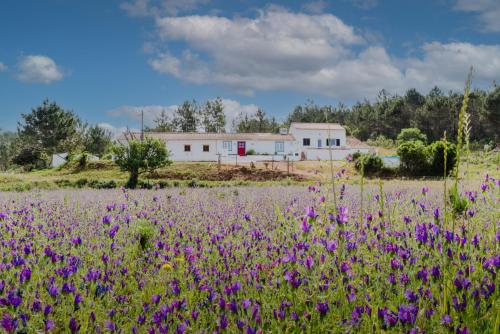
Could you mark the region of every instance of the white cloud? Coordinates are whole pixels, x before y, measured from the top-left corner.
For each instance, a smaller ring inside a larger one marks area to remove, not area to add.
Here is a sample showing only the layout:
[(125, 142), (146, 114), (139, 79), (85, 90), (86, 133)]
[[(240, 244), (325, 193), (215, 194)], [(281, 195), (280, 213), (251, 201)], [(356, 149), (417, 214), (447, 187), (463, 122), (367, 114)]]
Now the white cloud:
[(176, 105), (167, 106), (155, 105), (147, 105), (145, 106), (122, 106), (107, 112), (108, 115), (117, 118), (125, 118), (129, 121), (133, 122), (132, 126), (140, 128), (141, 124), (141, 111), (145, 112), (144, 113), (144, 127), (150, 127), (154, 126), (154, 121), (160, 114), (164, 110), (168, 115), (172, 116), (177, 107)]
[[(129, 121), (133, 122), (131, 126), (135, 128), (140, 128), (141, 116), (141, 110), (144, 110), (144, 123), (145, 127), (153, 127), (155, 118), (164, 110), (168, 116), (173, 117), (178, 106), (176, 105), (165, 106), (157, 105), (148, 105), (146, 106), (122, 106), (107, 112), (108, 115), (117, 118), (125, 118)], [(231, 132), (233, 120), (237, 119), (241, 115), (253, 115), (257, 111), (258, 106), (254, 104), (243, 105), (238, 101), (230, 99), (222, 99), (224, 110), (226, 117), (226, 130)], [(126, 127), (116, 128), (108, 123), (101, 123), (99, 125), (115, 133), (123, 133), (126, 129)]]
[(328, 3), (324, 0), (316, 0), (318, 1), (314, 1), (308, 2), (302, 5), (302, 8), (306, 11), (313, 14), (319, 14), (324, 12), (328, 6)]
[(471, 65), (474, 67), (474, 74), (473, 81), (476, 86), (486, 86), (491, 85), (494, 80), (500, 78), (500, 45), (476, 45), (468, 43), (451, 43), (445, 44), (437, 42), (425, 44), (422, 47), (424, 55), (422, 59), (408, 59), (405, 74), (407, 84), (422, 89), (429, 88), (429, 85), (436, 85), (446, 89), (459, 90), (463, 89), (467, 71)]
[(46, 56), (40, 55), (30, 55), (22, 57), (18, 65), (19, 71), (17, 78), (22, 81), (49, 84), (49, 83), (63, 79), (64, 75), (63, 70), (56, 64), (54, 60)]
[(445, 43), (435, 42), (421, 45), (418, 57), (398, 58), (391, 56), (384, 47), (368, 41), (358, 34), (355, 28), (344, 23), (334, 15), (293, 13), (273, 5), (262, 11), (254, 18), (237, 17), (233, 18), (205, 15), (155, 18), (160, 40), (158, 44), (179, 41), (185, 43), (185, 49), (178, 54), (160, 50), (152, 54), (150, 64), (155, 71), (197, 84), (217, 84), (229, 87), (235, 91), (250, 95), (255, 91), (290, 90), (350, 100), (376, 97), (379, 91), (384, 88), (394, 93), (402, 93), (408, 88), (414, 87), (425, 91), (438, 84), (443, 90), (462, 89), (468, 69), (472, 64), (476, 69), (474, 80), (476, 86), (489, 86), (495, 78), (500, 77), (500, 45), (479, 45), (467, 43)]
[(456, 0), (455, 9), (466, 12), (478, 13), (478, 18), (482, 25), (481, 25), (479, 30), (494, 32), (500, 32), (500, 1), (496, 0)]
[(7, 70), (7, 66), (1, 62), (0, 63), (0, 72), (3, 72)]
[(209, 2), (211, 0), (138, 0), (132, 0), (121, 3), (120, 7), (132, 17), (141, 17), (165, 15), (174, 16), (184, 12), (190, 12), (195, 10), (200, 6)]

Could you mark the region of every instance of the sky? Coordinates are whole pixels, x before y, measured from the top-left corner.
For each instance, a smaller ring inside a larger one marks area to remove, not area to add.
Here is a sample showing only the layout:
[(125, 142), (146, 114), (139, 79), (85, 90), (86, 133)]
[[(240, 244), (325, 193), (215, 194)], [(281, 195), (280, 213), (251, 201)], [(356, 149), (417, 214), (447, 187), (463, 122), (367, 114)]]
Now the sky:
[(363, 99), (373, 100), (382, 88), (393, 94), (401, 94), (413, 87), (425, 94), (436, 85), (445, 90), (462, 91), (470, 65), (474, 67), (473, 87), (491, 89), (500, 76), (500, 0), (358, 0), (274, 1), (232, 0), (1, 0), (0, 5), (0, 129), (15, 130), (21, 113), (27, 113), (47, 98), (78, 114), (84, 120), (119, 132), (125, 127), (136, 128), (140, 126), (139, 110), (145, 110), (146, 125), (152, 125), (153, 120), (162, 109), (170, 113), (186, 99), (201, 102), (219, 97), (223, 100), (229, 123), (240, 114), (250, 114), (260, 107), (268, 114), (282, 121), (295, 106), (312, 100), (321, 105), (343, 103), (349, 105)]

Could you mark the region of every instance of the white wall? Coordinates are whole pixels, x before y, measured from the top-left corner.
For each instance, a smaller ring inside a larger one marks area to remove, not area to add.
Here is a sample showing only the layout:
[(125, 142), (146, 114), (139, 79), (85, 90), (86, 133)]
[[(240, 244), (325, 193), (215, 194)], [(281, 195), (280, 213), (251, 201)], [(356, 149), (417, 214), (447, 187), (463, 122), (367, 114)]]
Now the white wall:
[[(173, 140), (166, 142), (166, 146), (170, 153), (170, 159), (173, 161), (217, 161), (218, 157), (217, 158), (218, 149), (216, 140), (194, 140), (172, 141)], [(184, 146), (189, 144), (191, 148), (190, 152), (184, 152)], [(209, 152), (203, 152), (203, 145), (209, 145)]]
[[(318, 148), (318, 140), (321, 140), (321, 147), (327, 147), (326, 142), (327, 137), (328, 139), (328, 130), (305, 130), (293, 128), (289, 131), (295, 138), (300, 148)], [(340, 139), (340, 147), (346, 147), (346, 135), (345, 128), (341, 130), (330, 130), (330, 137), (333, 139)], [(310, 138), (310, 146), (306, 147), (302, 146), (304, 138)]]
[[(357, 152), (364, 153), (368, 153), (372, 152), (372, 149), (366, 148), (332, 148), (332, 160), (342, 160), (346, 159), (348, 155), (353, 154)], [(330, 160), (330, 153), (328, 148), (311, 148), (303, 151), (306, 156), (306, 160)]]
[[(170, 159), (174, 161), (217, 161), (219, 152), (221, 155), (221, 159), (225, 161), (231, 161), (237, 159), (233, 156), (237, 155), (238, 150), (237, 145), (237, 140), (230, 141), (232, 150), (224, 149), (224, 140), (170, 140), (165, 143), (167, 148), (170, 152)], [(276, 152), (276, 141), (272, 140), (246, 140), (246, 153), (252, 148), (257, 155), (267, 156), (270, 161), (274, 155), (277, 160), (279, 156), (288, 155), (293, 155), (296, 151), (295, 143), (291, 141), (283, 141), (284, 145), (284, 152)], [(185, 152), (184, 150), (184, 145), (191, 145), (191, 152)], [(203, 145), (209, 145), (209, 152), (203, 152)], [(249, 161), (257, 161), (256, 159)]]

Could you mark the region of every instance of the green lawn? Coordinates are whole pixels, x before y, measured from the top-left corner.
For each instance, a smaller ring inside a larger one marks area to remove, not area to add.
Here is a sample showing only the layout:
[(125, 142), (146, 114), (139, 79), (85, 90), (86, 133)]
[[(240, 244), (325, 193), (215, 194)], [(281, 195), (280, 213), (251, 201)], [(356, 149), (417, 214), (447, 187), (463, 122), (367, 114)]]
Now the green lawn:
[[(275, 165), (273, 170), (261, 163), (257, 163), (253, 168), (249, 165), (222, 165), (220, 171), (217, 164), (212, 162), (177, 162), (165, 167), (150, 175), (146, 174), (141, 177), (143, 181), (150, 184), (160, 183), (164, 186), (221, 186), (244, 185), (293, 184), (308, 183), (312, 181), (329, 182), (331, 178), (330, 161), (300, 161), (294, 163), (290, 170), (294, 175), (288, 177), (286, 165)], [(35, 189), (53, 189), (65, 187), (85, 187), (104, 188), (120, 186), (125, 184), (128, 176), (127, 172), (122, 172), (112, 161), (100, 161), (96, 162), (89, 162), (85, 168), (79, 168), (75, 163), (56, 169), (50, 169), (21, 173), (0, 173), (0, 191), (19, 191)], [(462, 161), (462, 175), (469, 180), (481, 180), (487, 172), (494, 178), (500, 178), (500, 153), (473, 152), (468, 158)], [(333, 165), (335, 173), (343, 170), (348, 182), (358, 183), (360, 178), (352, 164), (345, 161), (334, 161)], [(438, 179), (433, 178), (437, 182), (442, 182)], [(367, 183), (374, 180), (366, 180)], [(389, 152), (384, 151), (382, 155)]]

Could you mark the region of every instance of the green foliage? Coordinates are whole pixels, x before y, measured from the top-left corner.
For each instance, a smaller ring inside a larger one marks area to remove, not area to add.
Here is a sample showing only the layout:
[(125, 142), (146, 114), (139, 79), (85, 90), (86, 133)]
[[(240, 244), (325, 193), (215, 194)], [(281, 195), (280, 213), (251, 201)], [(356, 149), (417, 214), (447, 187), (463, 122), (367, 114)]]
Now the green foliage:
[(398, 146), (405, 142), (412, 141), (420, 141), (425, 144), (427, 141), (427, 136), (421, 132), (421, 130), (417, 128), (406, 128), (401, 130), (397, 137), (397, 142)]
[(246, 155), (256, 155), (256, 151), (254, 149), (250, 149), (246, 151)]
[(355, 160), (355, 166), (356, 170), (360, 172), (363, 170), (363, 175), (374, 175), (378, 173), (382, 170), (383, 163), (380, 157), (375, 154), (370, 154), (366, 153), (364, 154), (360, 154)]
[(0, 131), (0, 171), (6, 171), (10, 167), (12, 159), (16, 152), (16, 142), (18, 138), (16, 133), (12, 132), (5, 131)]
[(225, 131), (226, 119), (224, 112), (224, 108), (221, 97), (217, 97), (216, 99), (211, 101), (207, 101), (203, 107), (200, 111), (201, 115), (201, 123), (203, 127), (205, 132), (214, 132), (219, 133)]
[(394, 142), (392, 139), (388, 138), (383, 135), (380, 135), (373, 139), (371, 139), (371, 138), (367, 140), (367, 144), (374, 146), (388, 148), (394, 147)]
[(246, 116), (240, 115), (234, 122), (233, 126), (238, 133), (248, 133), (265, 132), (278, 133), (280, 126), (277, 122), (275, 118), (269, 118), (263, 110), (260, 107), (253, 116), (245, 115)]
[(428, 166), (427, 151), (426, 147), (423, 142), (418, 140), (416, 141), (410, 141), (404, 142), (397, 148), (397, 153), (400, 158), (401, 166), (400, 165), (401, 170), (411, 175), (421, 175), (425, 174)]
[(84, 137), (84, 151), (88, 152), (101, 158), (109, 149), (112, 143), (112, 135), (110, 131), (103, 128), (97, 125), (89, 127), (85, 132)]
[(138, 240), (140, 248), (142, 251), (146, 251), (147, 249), (151, 248), (152, 244), (151, 242), (155, 234), (155, 232), (153, 227), (149, 221), (145, 219), (140, 219), (137, 223)]
[(191, 101), (186, 100), (183, 104), (176, 109), (174, 118), (172, 122), (173, 127), (176, 131), (185, 132), (196, 132), (199, 121), (198, 117), (199, 113), (199, 107), (195, 100)]
[(464, 213), (468, 206), (468, 201), (466, 197), (460, 195), (459, 191), (457, 186), (453, 186), (450, 190), (449, 193), (449, 197), (453, 213), (456, 216), (460, 215)]
[(147, 138), (143, 141), (133, 140), (128, 142), (128, 145), (116, 145), (112, 148), (115, 155), (115, 163), (119, 166), (122, 171), (126, 171), (130, 174), (127, 186), (131, 188), (137, 187), (139, 175), (145, 172), (151, 172), (160, 167), (170, 164), (172, 162), (168, 159), (169, 154), (163, 141)]
[(445, 166), (445, 147), (446, 149), (446, 175), (448, 175), (450, 171), (452, 171), (455, 165), (456, 160), (456, 145), (442, 141), (436, 141), (427, 147), (428, 162), (428, 166), (427, 170), (430, 175), (438, 176), (443, 175)]
[(80, 126), (82, 125), (80, 120), (73, 112), (65, 110), (54, 102), (44, 100), (41, 106), (34, 108), (30, 114), (22, 114), (23, 121), (18, 125), (18, 131), (21, 147), (28, 147), (49, 155), (59, 152), (67, 151), (71, 149), (75, 143), (73, 141), (77, 136)]

